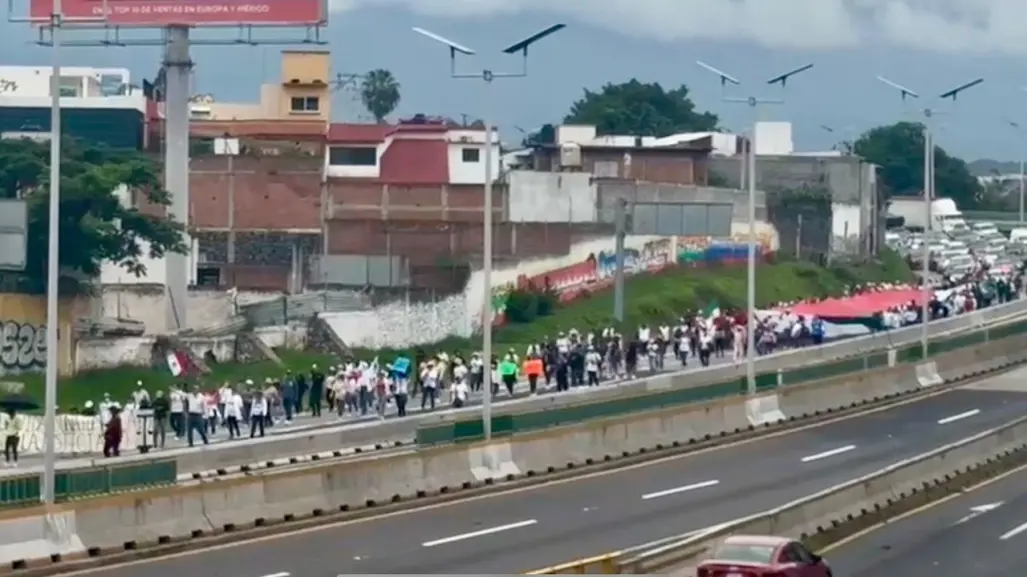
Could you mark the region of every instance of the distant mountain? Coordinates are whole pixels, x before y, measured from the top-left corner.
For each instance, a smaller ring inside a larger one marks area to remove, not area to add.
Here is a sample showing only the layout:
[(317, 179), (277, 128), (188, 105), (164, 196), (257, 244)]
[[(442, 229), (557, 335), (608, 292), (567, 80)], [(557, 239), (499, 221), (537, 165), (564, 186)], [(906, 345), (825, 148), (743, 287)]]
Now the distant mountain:
[(989, 176), (995, 174), (1015, 174), (1019, 173), (1020, 165), (1019, 161), (998, 161), (990, 159), (980, 159), (968, 163), (969, 169), (974, 176)]

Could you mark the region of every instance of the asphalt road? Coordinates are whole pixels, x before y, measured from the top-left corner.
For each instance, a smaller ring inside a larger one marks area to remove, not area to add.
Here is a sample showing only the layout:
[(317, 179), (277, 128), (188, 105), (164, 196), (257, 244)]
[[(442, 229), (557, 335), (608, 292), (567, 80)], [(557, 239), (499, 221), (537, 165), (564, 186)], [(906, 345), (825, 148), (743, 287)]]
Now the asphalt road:
[(108, 577), (175, 577), (200, 573), (213, 577), (261, 577), (287, 573), (291, 577), (333, 577), (344, 574), (442, 573), (479, 574), (519, 573), (711, 526), (776, 506), (1009, 421), (1027, 411), (1027, 369), (987, 380), (988, 390), (979, 387), (963, 389), (856, 418), (716, 450), (481, 499), (294, 533), (279, 537), (120, 568), (103, 568)]
[(1027, 575), (1027, 492), (1023, 489), (1027, 481), (1027, 472), (1017, 472), (999, 480), (922, 510), (918, 513), (884, 526), (824, 553), (837, 577), (1010, 577)]

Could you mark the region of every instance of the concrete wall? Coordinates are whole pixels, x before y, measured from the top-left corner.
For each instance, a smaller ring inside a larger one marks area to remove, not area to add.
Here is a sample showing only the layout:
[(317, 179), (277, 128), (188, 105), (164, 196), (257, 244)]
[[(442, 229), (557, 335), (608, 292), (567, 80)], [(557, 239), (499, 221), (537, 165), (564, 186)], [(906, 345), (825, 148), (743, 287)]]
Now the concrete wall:
[[(596, 178), (590, 173), (519, 171), (508, 172), (509, 192), (507, 219), (513, 222), (614, 222), (614, 210), (618, 199), (641, 202), (687, 203), (692, 202), (728, 202), (733, 203), (735, 220), (747, 220), (748, 194), (737, 189), (653, 183), (622, 179)], [(765, 219), (765, 194), (761, 190), (757, 194), (757, 218)]]
[[(8, 376), (45, 369), (47, 352), (46, 339), (46, 299), (40, 296), (16, 294), (0, 294), (0, 376)], [(80, 308), (89, 306), (78, 299), (60, 302), (59, 312), (60, 320), (58, 361), (60, 372), (65, 375), (74, 369), (74, 321)]]
[[(878, 221), (876, 167), (858, 157), (844, 156), (768, 156), (760, 155), (757, 164), (757, 185), (771, 190), (790, 189), (813, 186), (826, 186), (831, 193), (835, 211), (832, 225), (833, 235), (830, 241), (832, 252), (863, 253), (868, 251), (871, 233)], [(740, 179), (739, 157), (710, 157), (710, 172), (715, 172), (728, 186), (739, 186)]]
[[(155, 336), (109, 338), (91, 337), (79, 337), (75, 344), (74, 371), (105, 369), (127, 366), (152, 366), (153, 360), (152, 350), (156, 340)], [(183, 344), (191, 349), (193, 353), (202, 358), (209, 350), (221, 362), (246, 362), (263, 358), (244, 341), (233, 336), (218, 337), (190, 337), (180, 339)], [(306, 342), (306, 325), (298, 325), (259, 328), (254, 333), (267, 347), (302, 349)]]
[[(451, 336), (468, 337), (480, 328), (485, 295), (485, 286), (482, 271), (474, 271), (463, 292), (434, 303), (396, 302), (367, 311), (324, 314), (320, 315), (341, 340), (351, 347), (381, 348), (388, 347), (404, 347), (435, 342)], [(523, 280), (535, 282), (548, 277), (557, 290), (600, 289), (612, 282), (614, 261), (615, 241), (612, 237), (573, 244), (569, 255), (524, 261), (492, 272), (492, 291), (493, 313), (501, 313), (507, 292)], [(626, 240), (626, 270), (628, 274), (640, 274), (680, 263), (686, 266), (696, 266), (707, 261), (706, 252), (711, 246), (733, 245), (735, 254), (745, 255), (749, 230), (746, 222), (735, 222), (732, 226), (732, 238), (632, 236)], [(762, 221), (757, 224), (757, 233), (765, 251), (773, 251), (779, 248), (778, 232), (768, 223)]]
[(542, 222), (565, 223), (597, 222), (597, 188), (590, 173), (557, 173), (520, 170), (509, 172), (507, 177), (509, 185), (507, 220), (514, 222)]
[[(124, 284), (103, 285), (101, 292), (101, 301), (99, 310), (95, 312), (95, 316), (138, 321), (145, 325), (147, 335), (165, 334), (175, 328), (168, 326), (165, 311), (166, 296), (164, 287), (160, 285)], [(269, 300), (280, 297), (278, 293), (241, 292), (233, 299), (232, 295), (225, 291), (209, 290), (189, 290), (188, 295), (187, 312), (188, 328), (200, 329), (226, 321), (235, 314), (236, 304), (243, 305)]]
[[(598, 216), (601, 222), (614, 222), (617, 199), (640, 202), (687, 203), (732, 203), (734, 208), (733, 221), (748, 221), (748, 193), (737, 189), (650, 183), (610, 179), (603, 179), (598, 182)], [(761, 191), (757, 191), (756, 200), (757, 220), (766, 220), (765, 194)]]

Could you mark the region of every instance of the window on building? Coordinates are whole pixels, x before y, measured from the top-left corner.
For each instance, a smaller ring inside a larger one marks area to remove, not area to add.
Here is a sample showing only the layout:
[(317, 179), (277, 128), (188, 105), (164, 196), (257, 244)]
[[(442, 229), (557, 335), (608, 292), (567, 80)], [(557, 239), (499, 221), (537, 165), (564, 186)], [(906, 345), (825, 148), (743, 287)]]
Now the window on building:
[(329, 155), (329, 161), (331, 165), (342, 166), (377, 166), (377, 149), (374, 147), (342, 147), (336, 146), (330, 148)]
[(462, 161), (466, 163), (478, 163), (480, 160), (480, 150), (476, 148), (462, 148)]
[(291, 112), (298, 113), (315, 113), (319, 111), (319, 97), (313, 96), (309, 96), (305, 97), (291, 97)]

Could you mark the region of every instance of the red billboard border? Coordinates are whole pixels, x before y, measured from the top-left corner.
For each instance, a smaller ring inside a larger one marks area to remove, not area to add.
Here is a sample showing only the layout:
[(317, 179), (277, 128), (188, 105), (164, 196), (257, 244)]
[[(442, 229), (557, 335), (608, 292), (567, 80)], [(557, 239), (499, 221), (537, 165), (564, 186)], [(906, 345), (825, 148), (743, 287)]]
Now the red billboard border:
[[(281, 27), (316, 27), (326, 25), (328, 16), (327, 0), (61, 0), (62, 16), (67, 20), (64, 26), (88, 28), (106, 27), (111, 28), (162, 28), (172, 26), (184, 26), (202, 28), (252, 26)], [(50, 24), (54, 0), (29, 0), (29, 19), (37, 25), (45, 27)], [(106, 19), (102, 19), (105, 4), (108, 12)]]

